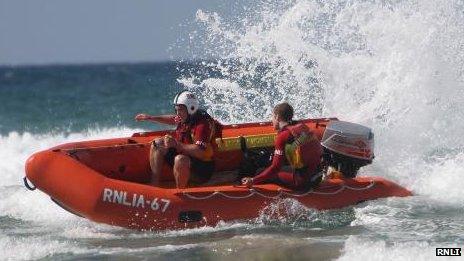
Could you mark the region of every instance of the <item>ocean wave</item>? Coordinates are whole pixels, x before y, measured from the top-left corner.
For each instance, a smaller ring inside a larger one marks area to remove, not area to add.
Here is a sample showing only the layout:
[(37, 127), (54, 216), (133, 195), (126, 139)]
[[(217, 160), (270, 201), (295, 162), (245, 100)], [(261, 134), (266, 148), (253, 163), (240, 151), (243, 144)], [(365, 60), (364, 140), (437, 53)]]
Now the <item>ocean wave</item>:
[(32, 236), (27, 237), (0, 237), (0, 251), (2, 255), (1, 259), (10, 260), (30, 260), (51, 257), (58, 254), (64, 254), (73, 255), (85, 253), (96, 252), (96, 250), (93, 250), (79, 247), (69, 241), (63, 241), (47, 238), (49, 237)]
[(337, 259), (341, 261), (356, 260), (370, 260), (374, 261), (389, 260), (396, 260), (400, 261), (405, 260), (431, 260), (435, 258), (435, 247), (424, 241), (411, 242), (401, 243), (403, 242), (388, 243), (383, 240), (368, 239), (357, 236), (350, 236), (348, 240), (346, 240), (344, 248), (342, 251), (342, 256)]

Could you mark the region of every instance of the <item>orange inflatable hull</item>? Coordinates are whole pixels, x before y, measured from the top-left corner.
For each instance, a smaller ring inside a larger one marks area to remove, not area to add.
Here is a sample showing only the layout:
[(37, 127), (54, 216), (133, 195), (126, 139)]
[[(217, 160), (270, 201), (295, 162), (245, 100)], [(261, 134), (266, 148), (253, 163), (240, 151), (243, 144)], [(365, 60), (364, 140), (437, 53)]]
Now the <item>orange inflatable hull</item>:
[[(263, 208), (284, 198), (293, 198), (308, 207), (322, 210), (345, 207), (369, 200), (394, 196), (402, 197), (411, 195), (410, 191), (392, 182), (379, 177), (359, 177), (352, 179), (328, 179), (316, 189), (305, 192), (292, 191), (274, 184), (257, 185), (250, 189), (240, 186), (230, 185), (195, 187), (184, 189), (175, 189), (171, 171), (168, 167), (164, 168), (161, 185), (157, 188), (146, 184), (150, 178), (150, 170), (148, 158), (150, 142), (153, 138), (165, 135), (168, 131), (137, 133), (129, 138), (123, 138), (81, 142), (64, 144), (32, 155), (26, 162), (26, 175), (33, 185), (48, 195), (58, 204), (70, 212), (97, 222), (129, 228), (148, 230), (174, 229), (207, 225), (214, 225), (221, 221), (257, 218)], [(237, 169), (243, 156), (241, 150), (235, 148), (233, 137), (261, 134), (267, 135), (254, 139), (257, 143), (276, 134), (269, 123), (246, 124), (225, 126), (223, 138), (231, 138), (229, 146), (216, 154), (216, 169), (218, 174)], [(304, 122), (321, 138), (326, 125), (330, 119), (313, 119)]]

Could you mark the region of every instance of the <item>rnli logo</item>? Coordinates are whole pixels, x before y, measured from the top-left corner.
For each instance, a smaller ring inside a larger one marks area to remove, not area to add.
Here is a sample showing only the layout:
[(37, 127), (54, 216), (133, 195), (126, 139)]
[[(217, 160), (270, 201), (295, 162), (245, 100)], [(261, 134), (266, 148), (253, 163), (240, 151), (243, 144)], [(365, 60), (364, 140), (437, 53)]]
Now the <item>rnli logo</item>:
[(436, 248), (436, 256), (461, 256), (461, 248)]

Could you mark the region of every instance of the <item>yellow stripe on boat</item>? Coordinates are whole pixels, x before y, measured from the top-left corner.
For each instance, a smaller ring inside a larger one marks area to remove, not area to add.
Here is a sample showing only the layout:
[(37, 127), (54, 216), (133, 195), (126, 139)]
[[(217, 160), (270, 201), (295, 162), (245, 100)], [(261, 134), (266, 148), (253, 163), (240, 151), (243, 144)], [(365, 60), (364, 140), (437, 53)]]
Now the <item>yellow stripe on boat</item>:
[[(251, 135), (244, 136), (246, 142), (247, 148), (270, 147), (274, 146), (274, 143), (276, 135), (274, 132), (269, 134)], [(241, 149), (240, 142), (240, 137), (230, 137), (228, 138), (222, 138), (224, 139), (217, 138), (216, 141), (219, 151), (224, 151), (239, 150)]]

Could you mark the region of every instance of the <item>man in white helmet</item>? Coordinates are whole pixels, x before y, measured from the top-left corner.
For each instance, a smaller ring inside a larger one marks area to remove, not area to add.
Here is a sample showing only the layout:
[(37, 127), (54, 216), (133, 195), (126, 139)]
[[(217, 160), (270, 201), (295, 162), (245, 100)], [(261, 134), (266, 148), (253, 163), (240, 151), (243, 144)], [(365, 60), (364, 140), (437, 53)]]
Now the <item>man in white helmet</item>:
[(175, 96), (173, 103), (176, 111), (176, 115), (167, 115), (153, 116), (145, 114), (139, 114), (134, 118), (138, 121), (150, 121), (177, 126), (174, 137), (167, 135), (161, 138), (158, 138), (153, 141), (150, 149), (150, 164), (152, 172), (151, 184), (158, 187), (163, 164), (166, 163), (173, 167), (173, 172), (177, 188), (186, 188), (189, 183), (198, 184), (206, 182), (209, 180), (214, 171), (214, 163), (213, 158), (215, 142), (215, 137), (220, 137), (222, 128), (222, 125), (211, 117), (206, 111), (199, 109), (199, 102), (193, 93), (186, 91), (182, 91)]

